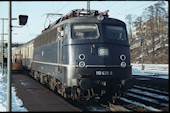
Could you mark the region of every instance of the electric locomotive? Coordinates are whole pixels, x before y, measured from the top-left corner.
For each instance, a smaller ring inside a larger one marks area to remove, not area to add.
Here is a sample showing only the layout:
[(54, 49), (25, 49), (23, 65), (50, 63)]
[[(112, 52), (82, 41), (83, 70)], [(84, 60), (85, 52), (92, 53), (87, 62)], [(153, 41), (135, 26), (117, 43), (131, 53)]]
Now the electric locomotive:
[(42, 34), (35, 38), (33, 44), (34, 49), (31, 62), (31, 75), (36, 79), (42, 83), (48, 85), (51, 89), (56, 91), (65, 97), (68, 97), (74, 99), (90, 99), (96, 97), (103, 97), (101, 96), (110, 97), (117, 96), (122, 94), (126, 89), (130, 87), (132, 82), (131, 75), (130, 53), (129, 44), (127, 33), (126, 26), (124, 22), (120, 20), (112, 18), (109, 18), (108, 11), (102, 12), (95, 10), (75, 9), (66, 15), (60, 18), (46, 28), (42, 33)]

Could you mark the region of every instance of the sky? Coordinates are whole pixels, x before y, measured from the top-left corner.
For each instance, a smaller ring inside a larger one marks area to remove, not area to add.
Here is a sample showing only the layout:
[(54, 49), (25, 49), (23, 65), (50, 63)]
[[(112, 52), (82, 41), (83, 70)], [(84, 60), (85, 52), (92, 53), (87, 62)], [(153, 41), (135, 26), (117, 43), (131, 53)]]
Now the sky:
[[(140, 64), (132, 64), (132, 74), (139, 75), (147, 76), (150, 75), (150, 76), (155, 77), (161, 77), (159, 78), (169, 79), (168, 75), (169, 71), (168, 64), (156, 64), (158, 65), (152, 64), (144, 64), (145, 68), (144, 70), (141, 70), (141, 66), (143, 65)], [(2, 77), (2, 70), (0, 66), (0, 112), (4, 112), (8, 110), (6, 109), (7, 105), (7, 78), (6, 69), (4, 70), (4, 74)], [(27, 108), (24, 107), (23, 102), (17, 95), (17, 93), (15, 89), (16, 88), (12, 86), (12, 92), (11, 90), (12, 96), (12, 100), (11, 98), (12, 103), (12, 107), (11, 111), (14, 112), (22, 111), (23, 112), (28, 112)], [(162, 76), (151, 76), (153, 75), (158, 73), (163, 75)], [(152, 108), (152, 110), (156, 110), (154, 109)], [(146, 106), (144, 107), (149, 107), (147, 106)]]
[[(28, 15), (28, 20), (26, 25), (21, 28), (15, 27), (12, 28), (12, 42), (24, 43), (29, 41), (36, 37), (37, 35), (41, 34), (41, 31), (51, 23), (55, 21), (55, 20), (59, 18), (59, 16), (51, 16), (46, 21), (46, 14), (49, 13), (53, 13), (66, 14), (72, 10), (75, 9), (82, 9), (82, 8), (86, 9), (87, 7), (87, 2), (85, 1), (34, 1), (12, 1), (12, 18), (18, 18), (20, 14), (21, 15)], [(90, 9), (93, 9), (101, 11), (109, 10), (109, 17), (113, 17), (114, 18), (119, 19), (125, 22), (125, 19), (126, 15), (131, 14), (135, 17), (132, 18), (135, 18), (142, 15), (143, 12), (145, 8), (158, 2), (159, 1), (90, 1)], [(7, 1), (0, 1), (0, 18), (8, 18), (9, 14), (8, 16), (9, 10), (8, 12), (9, 6), (9, 2)], [(8, 33), (8, 22), (6, 19), (4, 22), (4, 33)], [(19, 21), (18, 19), (16, 20), (12, 20), (12, 26), (19, 26)], [(0, 20), (0, 35), (2, 32), (2, 20)], [(4, 35), (4, 39), (6, 43), (8, 39), (8, 35)], [(165, 1), (167, 7), (168, 9), (168, 1)]]

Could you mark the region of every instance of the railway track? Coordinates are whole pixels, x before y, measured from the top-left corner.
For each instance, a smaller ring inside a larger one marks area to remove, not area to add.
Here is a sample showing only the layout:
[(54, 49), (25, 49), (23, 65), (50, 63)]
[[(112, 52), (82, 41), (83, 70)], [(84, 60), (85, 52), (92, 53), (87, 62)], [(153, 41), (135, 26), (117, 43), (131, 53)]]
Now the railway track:
[(120, 112), (121, 111), (125, 112), (127, 111), (138, 112), (142, 112), (159, 111), (168, 111), (169, 107), (168, 102), (169, 104), (169, 98), (167, 92), (162, 92), (158, 90), (156, 90), (149, 88), (138, 86), (135, 85), (134, 88), (130, 89), (125, 96), (121, 97), (115, 101), (117, 102), (115, 103), (102, 103), (102, 101), (92, 100), (94, 101), (85, 102), (81, 102), (77, 101), (76, 103), (72, 102), (71, 103), (72, 105), (76, 105), (76, 107), (77, 107), (83, 111), (89, 111), (91, 112), (102, 111), (106, 112), (105, 111), (109, 112), (112, 111), (116, 111)]
[(89, 112), (108, 112), (123, 111), (129, 111), (129, 110), (122, 106), (108, 103), (104, 103), (101, 101), (97, 100), (93, 99), (95, 100), (85, 101), (71, 101), (70, 99), (69, 103), (70, 103), (76, 107), (80, 109), (84, 112), (84, 111)]
[[(66, 99), (62, 97), (63, 99), (67, 101), (74, 106), (82, 110), (83, 111), (88, 111), (93, 112), (100, 111), (108, 112), (121, 111), (125, 112), (124, 111), (142, 112), (156, 111), (169, 111), (169, 95), (168, 91), (155, 89), (156, 88), (151, 88), (151, 86), (147, 87), (142, 84), (141, 85), (140, 87), (139, 84), (135, 84), (133, 88), (129, 89), (125, 95), (117, 99), (115, 103), (103, 103), (103, 101), (99, 101), (98, 99), (94, 99), (89, 101), (73, 101), (70, 99)], [(55, 93), (57, 92), (52, 91)], [(47, 89), (47, 86), (46, 87)]]
[[(157, 90), (167, 91), (168, 93), (169, 89), (169, 80), (167, 79), (160, 78), (159, 79), (159, 75), (150, 76), (148, 75), (149, 76), (144, 75), (146, 76), (137, 75), (133, 75), (133, 76), (135, 80), (135, 84), (141, 86), (145, 87), (149, 87)], [(154, 77), (157, 76), (158, 76), (158, 77)]]
[(126, 94), (126, 95), (123, 96), (117, 99), (115, 103), (107, 103), (103, 104), (102, 102), (98, 101), (85, 102), (81, 103), (81, 102), (74, 103), (74, 105), (78, 105), (79, 108), (83, 110), (81, 111), (117, 111), (121, 112), (119, 111), (127, 112), (125, 111), (140, 112), (154, 112), (152, 111), (161, 112), (165, 112), (169, 111), (169, 95), (167, 91), (158, 90), (153, 88), (140, 86), (136, 85), (135, 84), (133, 88), (128, 90)]
[(131, 89), (129, 89), (126, 95), (118, 99), (116, 103), (123, 106), (129, 110), (132, 111), (168, 111), (169, 107), (169, 99), (168, 92), (145, 87), (134, 85), (135, 86)]

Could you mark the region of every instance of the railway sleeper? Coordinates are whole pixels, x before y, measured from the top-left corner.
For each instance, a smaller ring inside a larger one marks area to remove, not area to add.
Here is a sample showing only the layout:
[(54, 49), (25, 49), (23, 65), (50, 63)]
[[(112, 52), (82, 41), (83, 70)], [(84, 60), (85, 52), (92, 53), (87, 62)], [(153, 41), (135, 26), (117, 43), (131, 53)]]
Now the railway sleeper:
[[(168, 97), (166, 98), (167, 97), (163, 95), (159, 95), (154, 93), (151, 95), (150, 92), (148, 92), (140, 90), (137, 92), (136, 90), (136, 92), (131, 89), (132, 90), (128, 90), (129, 93), (133, 93), (140, 96), (145, 96), (145, 97), (154, 99), (160, 102), (161, 103), (168, 103), (169, 102)], [(146, 95), (149, 93), (150, 95)], [(165, 97), (163, 98), (160, 97)]]
[(160, 105), (162, 104), (157, 101), (157, 100), (149, 98), (144, 98), (140, 96), (140, 98), (136, 96), (138, 95), (134, 95), (130, 93), (127, 93), (127, 95), (125, 97), (131, 100), (133, 100), (137, 102), (142, 103), (148, 106), (152, 106), (156, 108), (161, 109), (163, 107), (167, 107), (164, 105)]

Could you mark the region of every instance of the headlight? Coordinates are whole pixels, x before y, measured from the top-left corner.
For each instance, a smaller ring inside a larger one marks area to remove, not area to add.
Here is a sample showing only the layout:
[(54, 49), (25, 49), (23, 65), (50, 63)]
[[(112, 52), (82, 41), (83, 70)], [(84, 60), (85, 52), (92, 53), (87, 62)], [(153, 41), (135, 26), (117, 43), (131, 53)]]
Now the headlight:
[(85, 59), (85, 55), (84, 54), (80, 54), (79, 57), (80, 60), (84, 60)]
[(122, 60), (126, 60), (126, 56), (123, 54), (121, 55), (120, 56), (121, 61)]
[(85, 62), (84, 61), (80, 61), (79, 63), (79, 67), (85, 67)]
[(109, 54), (109, 50), (106, 48), (99, 48), (98, 51), (98, 55), (101, 56), (108, 56)]
[(125, 68), (126, 66), (126, 62), (121, 62), (120, 66), (121, 64), (121, 67)]

